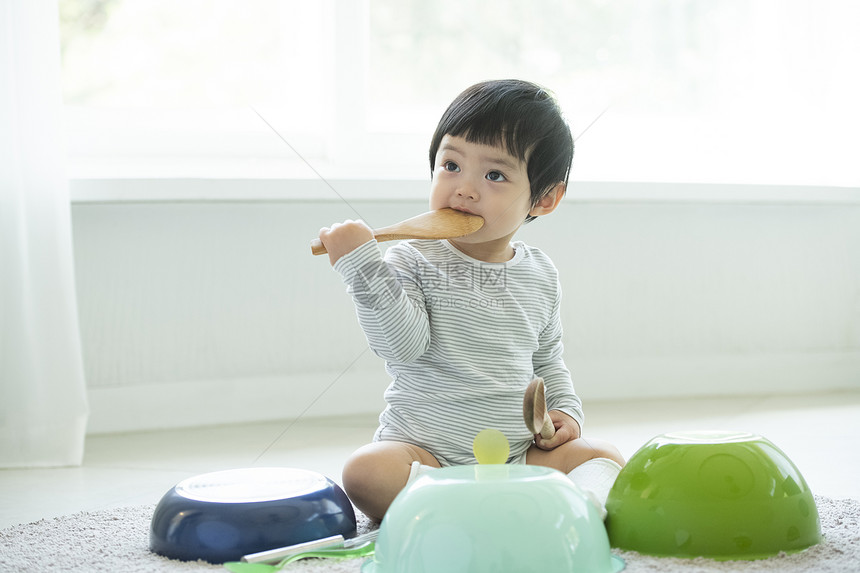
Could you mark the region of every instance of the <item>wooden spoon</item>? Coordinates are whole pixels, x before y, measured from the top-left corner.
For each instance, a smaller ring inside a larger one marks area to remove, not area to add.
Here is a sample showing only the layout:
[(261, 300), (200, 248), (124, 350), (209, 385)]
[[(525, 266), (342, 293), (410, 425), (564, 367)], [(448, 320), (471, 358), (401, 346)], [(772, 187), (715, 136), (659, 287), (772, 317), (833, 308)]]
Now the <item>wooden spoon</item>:
[[(482, 217), (448, 208), (431, 211), (392, 225), (374, 230), (374, 236), (378, 242), (407, 239), (444, 239), (460, 237), (475, 232), (483, 226), (484, 222)], [(319, 239), (314, 239), (311, 244), (311, 250), (314, 255), (320, 255), (328, 252)]]
[(524, 396), (523, 409), (523, 414), (526, 425), (533, 434), (539, 434), (545, 439), (549, 439), (553, 437), (555, 433), (554, 425), (548, 413), (545, 397), (545, 386), (542, 378), (537, 377), (529, 383)]

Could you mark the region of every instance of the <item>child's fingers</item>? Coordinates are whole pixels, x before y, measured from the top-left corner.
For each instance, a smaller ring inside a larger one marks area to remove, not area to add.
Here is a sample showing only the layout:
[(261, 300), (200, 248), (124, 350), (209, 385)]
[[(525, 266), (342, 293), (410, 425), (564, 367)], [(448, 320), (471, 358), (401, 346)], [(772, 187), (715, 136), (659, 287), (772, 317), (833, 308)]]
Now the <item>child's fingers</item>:
[(319, 239), (328, 252), (330, 262), (333, 266), (341, 257), (373, 238), (373, 231), (361, 220), (348, 220), (341, 223), (335, 223), (328, 227), (324, 227), (320, 229)]
[(555, 422), (556, 432), (553, 438), (545, 439), (539, 434), (535, 434), (535, 443), (538, 448), (545, 450), (552, 450), (560, 445), (577, 438), (566, 424)]
[(555, 448), (560, 443), (562, 443), (558, 441), (559, 436), (557, 432), (553, 437), (549, 439), (545, 439), (539, 434), (535, 434), (535, 443), (538, 448), (545, 450), (551, 450)]

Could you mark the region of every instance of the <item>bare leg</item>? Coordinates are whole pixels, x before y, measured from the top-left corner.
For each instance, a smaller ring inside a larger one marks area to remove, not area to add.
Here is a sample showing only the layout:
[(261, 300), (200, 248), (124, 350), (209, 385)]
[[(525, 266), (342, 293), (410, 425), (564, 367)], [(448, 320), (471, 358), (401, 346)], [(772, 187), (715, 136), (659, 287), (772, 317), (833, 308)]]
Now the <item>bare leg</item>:
[(607, 458), (613, 460), (623, 467), (625, 463), (623, 457), (617, 448), (606, 441), (589, 438), (579, 438), (560, 445), (554, 449), (549, 451), (540, 449), (534, 444), (527, 451), (526, 464), (550, 467), (561, 471), (566, 474), (588, 460), (596, 458)]
[(422, 448), (405, 442), (381, 441), (366, 445), (355, 451), (345, 463), (342, 476), (345, 491), (354, 504), (367, 516), (377, 521), (381, 520), (393, 500), (405, 485), (413, 462), (417, 461), (424, 465), (440, 467), (439, 463), (434, 456)]

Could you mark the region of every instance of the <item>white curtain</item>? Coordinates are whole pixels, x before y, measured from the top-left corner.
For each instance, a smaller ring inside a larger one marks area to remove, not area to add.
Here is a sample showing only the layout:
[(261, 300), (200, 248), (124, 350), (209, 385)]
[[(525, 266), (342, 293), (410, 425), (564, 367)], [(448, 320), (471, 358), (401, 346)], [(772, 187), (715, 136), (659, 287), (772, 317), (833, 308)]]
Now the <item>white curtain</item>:
[(0, 468), (76, 465), (81, 463), (88, 410), (83, 369), (75, 291), (69, 195), (64, 163), (58, 12), (56, 0), (0, 0)]

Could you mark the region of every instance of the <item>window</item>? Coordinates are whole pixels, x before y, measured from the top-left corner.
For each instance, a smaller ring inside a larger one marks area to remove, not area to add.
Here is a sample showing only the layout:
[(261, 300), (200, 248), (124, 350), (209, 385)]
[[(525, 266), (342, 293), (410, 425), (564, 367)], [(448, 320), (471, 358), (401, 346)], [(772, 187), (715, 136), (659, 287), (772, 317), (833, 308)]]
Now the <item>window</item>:
[(318, 160), (325, 157), (325, 143), (331, 130), (333, 34), (327, 3), (256, 0), (243, 3), (221, 0), (60, 0), (64, 92), (73, 170), (80, 174), (102, 176), (149, 176), (218, 175), (295, 168), (296, 159), (259, 116), (263, 117), (282, 133), (301, 153)]
[[(543, 0), (533, 3), (496, 0), (322, 0), (317, 2), (196, 0), (61, 0), (64, 80), (73, 167), (78, 173), (219, 176), (310, 176), (307, 164), (329, 177), (422, 178), (430, 175), (425, 151), (438, 117), (455, 94), (474, 82), (496, 77), (521, 77), (546, 85), (560, 96), (579, 141), (572, 176), (577, 180), (769, 183), (860, 186), (858, 130), (860, 91), (860, 4), (849, 0), (724, 0), (705, 2), (674, 0)], [(279, 140), (266, 121), (288, 142)]]

